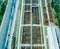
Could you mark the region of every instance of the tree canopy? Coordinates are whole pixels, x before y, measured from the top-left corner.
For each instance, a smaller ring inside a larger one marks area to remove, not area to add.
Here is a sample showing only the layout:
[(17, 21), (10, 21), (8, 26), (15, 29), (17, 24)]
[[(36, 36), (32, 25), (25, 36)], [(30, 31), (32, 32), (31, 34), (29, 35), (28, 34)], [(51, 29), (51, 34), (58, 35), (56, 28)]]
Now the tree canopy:
[(58, 0), (52, 0), (51, 5), (51, 6), (55, 11), (55, 18), (57, 18), (59, 26), (60, 28), (60, 1)]
[(0, 3), (0, 24), (1, 26), (2, 19), (6, 8), (7, 2), (9, 0), (5, 0), (4, 2), (1, 0)]

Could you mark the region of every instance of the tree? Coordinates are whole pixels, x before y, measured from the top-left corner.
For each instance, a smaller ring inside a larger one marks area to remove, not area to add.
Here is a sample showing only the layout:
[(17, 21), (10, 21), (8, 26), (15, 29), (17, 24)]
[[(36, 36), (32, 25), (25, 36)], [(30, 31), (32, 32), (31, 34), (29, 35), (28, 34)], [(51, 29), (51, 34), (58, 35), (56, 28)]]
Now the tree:
[(0, 24), (1, 26), (2, 19), (6, 8), (7, 2), (8, 0), (3, 1), (5, 2), (1, 1), (0, 2)]
[(60, 1), (58, 0), (52, 0), (51, 5), (54, 10), (55, 10), (56, 14), (56, 16), (54, 17), (56, 17), (58, 21), (59, 27), (60, 29)]

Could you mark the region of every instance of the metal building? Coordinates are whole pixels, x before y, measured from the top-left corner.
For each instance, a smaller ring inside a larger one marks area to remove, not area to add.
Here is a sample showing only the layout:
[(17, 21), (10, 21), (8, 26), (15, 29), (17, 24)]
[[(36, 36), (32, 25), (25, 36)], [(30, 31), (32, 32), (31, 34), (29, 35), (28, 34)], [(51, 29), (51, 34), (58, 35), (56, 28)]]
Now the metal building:
[(0, 49), (59, 49), (60, 45), (59, 47), (60, 43), (60, 34), (59, 36), (60, 32), (59, 34), (60, 31), (58, 27), (57, 20), (52, 16), (54, 16), (53, 13), (53, 9), (52, 9), (50, 4), (50, 0), (8, 0), (8, 3), (6, 8), (6, 12), (5, 12), (3, 20), (1, 25), (0, 32), (0, 42), (1, 40), (0, 45)]

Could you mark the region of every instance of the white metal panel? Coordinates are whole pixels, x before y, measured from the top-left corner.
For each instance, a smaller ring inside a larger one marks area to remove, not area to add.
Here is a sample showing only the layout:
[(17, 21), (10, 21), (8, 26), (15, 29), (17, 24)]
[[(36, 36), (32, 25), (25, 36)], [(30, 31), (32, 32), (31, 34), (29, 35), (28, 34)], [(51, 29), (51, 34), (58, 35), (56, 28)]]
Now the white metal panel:
[[(56, 34), (54, 29), (50, 29), (52, 28), (50, 27), (47, 28), (48, 35), (49, 47), (51, 49), (59, 49), (57, 42), (57, 39), (55, 34)], [(53, 31), (52, 32), (52, 30), (53, 30)], [(53, 35), (53, 33), (54, 33), (54, 34)]]

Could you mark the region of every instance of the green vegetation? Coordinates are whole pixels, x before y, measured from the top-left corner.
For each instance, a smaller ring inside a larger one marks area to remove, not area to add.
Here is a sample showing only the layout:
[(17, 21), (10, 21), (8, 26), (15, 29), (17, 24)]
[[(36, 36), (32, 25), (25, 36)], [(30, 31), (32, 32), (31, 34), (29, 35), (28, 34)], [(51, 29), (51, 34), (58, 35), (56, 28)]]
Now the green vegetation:
[(6, 8), (7, 2), (9, 0), (4, 0), (6, 1), (0, 1), (0, 24), (1, 26), (2, 19)]
[(57, 18), (59, 26), (60, 29), (60, 1), (58, 0), (52, 0), (51, 5), (54, 10), (55, 10), (54, 14), (55, 18)]

